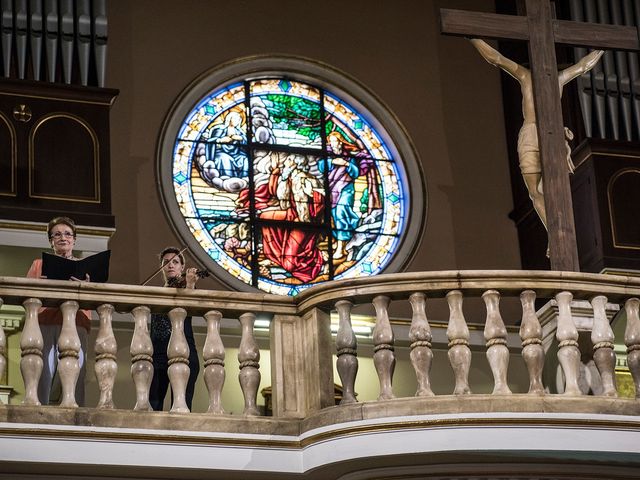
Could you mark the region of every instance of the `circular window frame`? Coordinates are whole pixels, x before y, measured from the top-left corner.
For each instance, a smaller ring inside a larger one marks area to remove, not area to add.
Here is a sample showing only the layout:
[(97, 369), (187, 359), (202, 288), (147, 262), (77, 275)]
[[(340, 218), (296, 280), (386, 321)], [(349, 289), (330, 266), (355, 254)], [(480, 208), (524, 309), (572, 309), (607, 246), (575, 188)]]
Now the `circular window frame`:
[(302, 57), (277, 55), (259, 55), (239, 58), (219, 65), (204, 72), (189, 84), (174, 101), (162, 125), (156, 151), (156, 169), (158, 192), (167, 218), (175, 234), (183, 241), (197, 261), (211, 270), (217, 280), (231, 289), (248, 292), (265, 292), (236, 278), (207, 254), (190, 230), (182, 215), (174, 192), (172, 171), (174, 150), (176, 139), (186, 117), (201, 100), (213, 92), (236, 82), (278, 76), (286, 76), (329, 91), (353, 107), (378, 133), (388, 148), (399, 172), (398, 178), (407, 194), (405, 206), (405, 224), (396, 247), (381, 273), (393, 273), (403, 270), (412, 259), (421, 241), (421, 236), (427, 217), (427, 190), (420, 159), (405, 129), (395, 115), (373, 92), (349, 75), (329, 65)]

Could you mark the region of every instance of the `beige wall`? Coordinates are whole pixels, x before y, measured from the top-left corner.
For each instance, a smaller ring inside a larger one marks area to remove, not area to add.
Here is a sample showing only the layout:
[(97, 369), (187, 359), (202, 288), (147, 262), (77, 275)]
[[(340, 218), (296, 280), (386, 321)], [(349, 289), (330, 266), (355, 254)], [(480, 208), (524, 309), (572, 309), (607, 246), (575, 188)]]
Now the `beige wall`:
[[(5, 276), (15, 276), (20, 277), (26, 275), (34, 259), (41, 258), (41, 254), (42, 250), (37, 248), (20, 247), (16, 246), (0, 246), (0, 251), (1, 271), (0, 275)], [(43, 239), (47, 234), (43, 232)]]
[[(374, 1), (278, 2), (277, 12), (271, 3), (252, 0), (231, 2), (204, 0), (140, 0), (109, 2), (109, 49), (107, 86), (120, 89), (120, 95), (112, 109), (111, 130), (112, 197), (117, 230), (110, 243), (112, 254), (111, 282), (138, 283), (156, 268), (154, 254), (169, 244), (179, 244), (163, 212), (155, 178), (155, 152), (161, 125), (174, 99), (198, 74), (230, 59), (254, 54), (277, 53), (300, 55), (325, 62), (349, 74), (368, 87), (395, 113), (414, 143), (423, 164), (428, 192), (428, 219), (416, 255), (407, 270), (500, 269), (520, 268), (515, 227), (506, 215), (512, 208), (498, 71), (484, 62), (465, 39), (440, 36), (437, 18), (438, 6), (490, 10), (494, 1)], [(214, 280), (204, 279), (202, 287), (221, 288)]]

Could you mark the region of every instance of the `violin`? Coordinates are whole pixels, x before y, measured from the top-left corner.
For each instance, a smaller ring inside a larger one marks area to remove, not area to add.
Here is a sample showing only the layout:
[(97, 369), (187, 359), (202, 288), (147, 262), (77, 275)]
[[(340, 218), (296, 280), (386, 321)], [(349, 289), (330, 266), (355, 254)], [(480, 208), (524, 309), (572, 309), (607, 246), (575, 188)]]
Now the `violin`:
[[(182, 273), (175, 277), (169, 278), (167, 281), (167, 287), (180, 288), (186, 288), (186, 273)], [(197, 269), (195, 273), (198, 279), (210, 276), (210, 271), (206, 270)]]
[[(183, 273), (180, 275), (167, 280), (167, 286), (171, 287), (180, 288), (186, 288), (186, 275), (187, 274)], [(154, 272), (141, 283), (141, 286), (144, 286), (163, 270), (165, 264), (161, 264)], [(196, 272), (197, 277), (201, 278), (210, 276), (210, 272), (206, 270), (201, 270), (197, 269)], [(181, 255), (189, 247), (183, 247), (177, 255)]]

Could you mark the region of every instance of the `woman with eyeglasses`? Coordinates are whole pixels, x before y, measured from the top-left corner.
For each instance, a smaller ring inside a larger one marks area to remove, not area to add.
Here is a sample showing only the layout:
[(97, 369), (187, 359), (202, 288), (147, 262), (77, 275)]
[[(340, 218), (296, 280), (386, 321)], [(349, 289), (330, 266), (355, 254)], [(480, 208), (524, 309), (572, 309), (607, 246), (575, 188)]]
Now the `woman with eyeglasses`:
[[(43, 368), (38, 387), (38, 395), (40, 402), (44, 405), (49, 404), (51, 390), (53, 378), (56, 371), (58, 356), (58, 340), (62, 327), (62, 311), (58, 308), (45, 307), (40, 309), (38, 318), (43, 338)], [(76, 227), (74, 221), (67, 217), (56, 217), (49, 222), (47, 230), (49, 241), (55, 255), (77, 260), (73, 255), (76, 239)], [(76, 325), (81, 345), (79, 361), (80, 371), (76, 386), (75, 398), (79, 406), (84, 406), (85, 400), (84, 384), (85, 380), (87, 343), (90, 326), (91, 311), (83, 310), (78, 310), (76, 317)], [(42, 276), (42, 259), (35, 259), (32, 264), (27, 274), (27, 278), (47, 278)], [(83, 281), (91, 281), (88, 274)], [(73, 278), (71, 280), (81, 280)]]

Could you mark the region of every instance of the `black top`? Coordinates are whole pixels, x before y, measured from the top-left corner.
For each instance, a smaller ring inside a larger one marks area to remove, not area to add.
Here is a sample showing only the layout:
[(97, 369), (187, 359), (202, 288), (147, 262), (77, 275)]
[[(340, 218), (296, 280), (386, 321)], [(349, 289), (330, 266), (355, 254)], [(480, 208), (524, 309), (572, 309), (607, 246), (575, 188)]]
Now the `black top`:
[[(171, 323), (167, 314), (151, 314), (151, 339), (153, 346), (153, 360), (154, 368), (168, 368), (168, 361), (167, 350), (171, 334)], [(184, 322), (184, 333), (190, 350), (189, 357), (190, 365), (194, 365), (198, 363), (198, 357), (194, 337), (192, 326), (192, 316), (187, 316)]]

